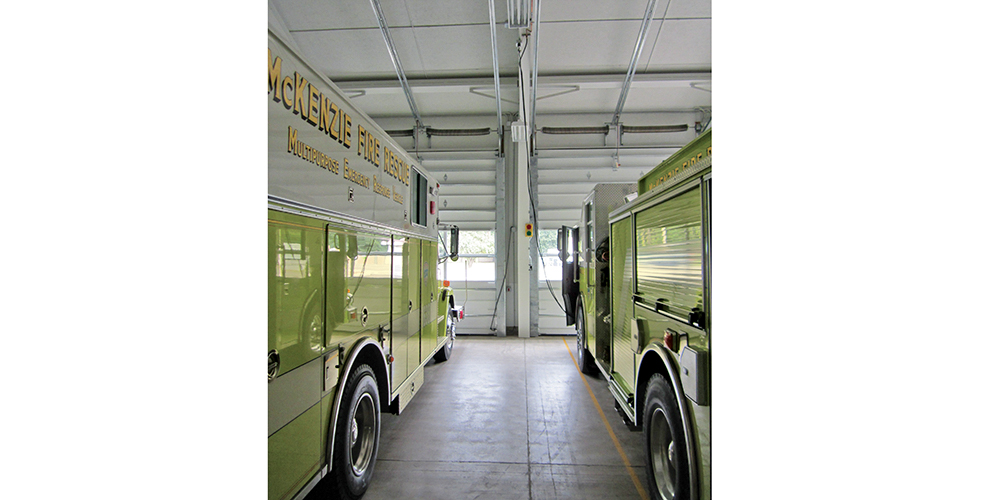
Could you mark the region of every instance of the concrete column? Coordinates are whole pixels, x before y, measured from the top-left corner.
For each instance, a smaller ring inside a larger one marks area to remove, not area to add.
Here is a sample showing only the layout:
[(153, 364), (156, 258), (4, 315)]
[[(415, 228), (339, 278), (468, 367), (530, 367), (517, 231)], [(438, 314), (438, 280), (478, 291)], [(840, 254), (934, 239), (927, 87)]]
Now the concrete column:
[(511, 132), (505, 140), (505, 169), (504, 173), (505, 191), (505, 203), (503, 207), (505, 214), (505, 224), (503, 228), (505, 245), (503, 247), (504, 272), (507, 273), (504, 291), (506, 322), (506, 335), (517, 336), (517, 294), (516, 249), (517, 240), (516, 227), (517, 223), (516, 216), (516, 168), (517, 158), (515, 146), (512, 135), (518, 121), (516, 114), (511, 116), (510, 123)]
[[(532, 224), (529, 188), (530, 135), (533, 125), (530, 121), (530, 104), (526, 97), (531, 95), (531, 83), (529, 79), (531, 74), (530, 57), (522, 57), (521, 61), (523, 66), (519, 74), (519, 121), (512, 125), (513, 151), (514, 155), (513, 210), (512, 221), (514, 225), (512, 256), (514, 260), (513, 272), (516, 295), (516, 325), (518, 337), (526, 338), (531, 336), (531, 306), (530, 273), (531, 269), (530, 240), (526, 235), (526, 225)], [(530, 51), (530, 44), (524, 49)], [(521, 43), (525, 42), (526, 38), (521, 38)]]
[[(506, 288), (510, 282), (504, 282), (504, 275), (507, 264), (507, 245), (510, 244), (509, 238), (508, 221), (506, 206), (507, 201), (506, 194), (507, 176), (506, 161), (504, 156), (499, 156), (496, 162), (496, 208), (495, 243), (496, 253), (495, 268), (496, 316), (491, 327), (495, 328), (495, 336), (506, 336), (507, 322), (507, 297)], [(505, 134), (506, 151), (509, 151), (509, 134)]]
[(538, 195), (538, 176), (537, 157), (531, 157), (528, 165), (529, 179), (529, 191), (532, 195), (535, 210), (530, 210), (534, 234), (528, 243), (529, 262), (530, 314), (530, 335), (536, 338), (539, 334), (539, 273), (541, 264), (538, 260), (539, 225), (535, 217), (539, 202)]
[(516, 143), (515, 218), (516, 222), (514, 241), (517, 299), (517, 319), (518, 337), (525, 338), (530, 336), (530, 312), (531, 308), (530, 297), (530, 269), (531, 265), (530, 240), (526, 235), (526, 225), (531, 223), (528, 183), (529, 148), (527, 138), (522, 142)]

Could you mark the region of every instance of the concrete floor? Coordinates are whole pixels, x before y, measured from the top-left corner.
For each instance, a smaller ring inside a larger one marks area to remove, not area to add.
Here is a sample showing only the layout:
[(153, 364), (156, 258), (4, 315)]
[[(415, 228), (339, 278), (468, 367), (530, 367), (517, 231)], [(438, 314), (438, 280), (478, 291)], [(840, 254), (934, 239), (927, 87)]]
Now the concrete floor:
[[(631, 499), (648, 498), (641, 432), (629, 432), (615, 411), (613, 398), (601, 377), (581, 377), (574, 363), (575, 339), (571, 337), (541, 337), (524, 340), (516, 337), (458, 337), (450, 361), (427, 365), (424, 386), (400, 416), (383, 414), (381, 441), (372, 483), (365, 496), (365, 500), (440, 499)], [(620, 444), (620, 452), (609, 432), (609, 427)]]

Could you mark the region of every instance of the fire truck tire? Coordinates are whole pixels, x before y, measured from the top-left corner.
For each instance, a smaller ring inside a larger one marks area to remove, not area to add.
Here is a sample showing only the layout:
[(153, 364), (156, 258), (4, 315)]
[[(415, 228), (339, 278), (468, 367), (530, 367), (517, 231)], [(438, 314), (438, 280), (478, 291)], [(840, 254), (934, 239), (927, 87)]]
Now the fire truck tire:
[(338, 414), (332, 470), (333, 489), (336, 494), (335, 498), (350, 500), (360, 499), (366, 491), (370, 483), (378, 449), (380, 430), (380, 409), (378, 387), (373, 370), (367, 365), (359, 365), (352, 372), (346, 383)]
[(435, 353), (434, 358), (437, 362), (443, 362), (450, 359), (455, 339), (456, 326), (456, 322), (450, 310), (446, 315), (446, 331), (447, 339), (444, 345)]
[(643, 411), (643, 427), (648, 483), (652, 498), (668, 500), (690, 500), (688, 477), (689, 465), (677, 401), (671, 386), (661, 374), (653, 374), (648, 382)]
[(584, 315), (583, 306), (577, 307), (576, 320), (577, 354), (577, 363), (581, 372), (588, 375), (596, 373), (596, 365), (593, 357), (587, 350), (585, 344), (586, 340), (586, 336), (584, 328)]

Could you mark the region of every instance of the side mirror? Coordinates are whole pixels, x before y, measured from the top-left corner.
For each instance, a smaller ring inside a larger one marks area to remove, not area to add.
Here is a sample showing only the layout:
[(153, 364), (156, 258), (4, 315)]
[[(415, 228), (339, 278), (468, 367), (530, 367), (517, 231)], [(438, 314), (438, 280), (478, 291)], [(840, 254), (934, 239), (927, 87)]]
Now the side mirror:
[(459, 245), (459, 228), (456, 226), (452, 226), (450, 230), (450, 247), (449, 258), (453, 261), (458, 261)]
[(557, 247), (559, 254), (560, 261), (564, 263), (568, 261), (569, 257), (570, 247), (569, 241), (570, 237), (570, 228), (567, 226), (563, 226), (558, 230), (557, 241)]

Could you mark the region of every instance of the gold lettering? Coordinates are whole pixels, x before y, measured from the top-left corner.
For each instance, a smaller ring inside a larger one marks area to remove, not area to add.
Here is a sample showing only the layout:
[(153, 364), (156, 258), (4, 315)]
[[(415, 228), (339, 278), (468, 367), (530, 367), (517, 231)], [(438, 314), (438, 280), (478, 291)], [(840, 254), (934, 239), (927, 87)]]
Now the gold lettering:
[(280, 57), (275, 57), (273, 61), (271, 59), (271, 50), (269, 47), (268, 52), (268, 58), (269, 62), (268, 67), (268, 73), (269, 93), (273, 91), (273, 98), (275, 102), (280, 102), (281, 98), (279, 94), (280, 88), (279, 82), (280, 78), (281, 64), (282, 61)]
[[(319, 114), (319, 130), (330, 134), (331, 116), (330, 104), (331, 104), (330, 100), (324, 96), (322, 96), (322, 101)], [(335, 118), (335, 113), (333, 115)]]
[(330, 122), (327, 126), (328, 133), (332, 138), (341, 142), (341, 135), (340, 131), (341, 127), (341, 111), (333, 101), (329, 101), (328, 106), (330, 114)]
[(391, 191), (389, 187), (383, 184), (379, 184), (377, 177), (373, 177), (374, 188), (373, 188), (376, 193), (388, 199), (389, 199), (391, 195)]
[(379, 156), (380, 150), (380, 142), (377, 136), (374, 142), (374, 153), (373, 158), (375, 166), (379, 166), (380, 164), (380, 160)]
[(319, 116), (320, 93), (318, 89), (311, 84), (308, 85), (309, 91), (308, 108), (307, 121), (313, 125), (317, 125)]
[(343, 112), (343, 124), (344, 128), (342, 130), (343, 139), (342, 143), (349, 149), (351, 146), (351, 133), (352, 121), (350, 116)]
[(308, 81), (297, 72), (294, 73), (295, 79), (295, 88), (293, 113), (297, 113), (301, 115), (306, 120), (308, 116), (308, 110), (305, 102), (306, 96), (306, 86), (308, 85)]
[(288, 152), (290, 153), (294, 152), (296, 145), (298, 141), (297, 136), (297, 130), (296, 130), (289, 126), (288, 129)]
[(365, 128), (359, 124), (358, 131), (358, 148), (357, 152), (358, 156), (362, 156), (363, 153), (367, 155), (366, 144), (367, 137), (367, 132)]
[(281, 87), (283, 103), (286, 109), (292, 109), (293, 105), (294, 83), (291, 76), (287, 76), (283, 79)]

